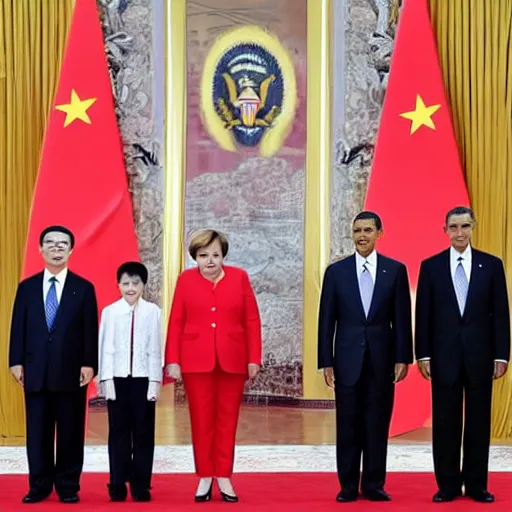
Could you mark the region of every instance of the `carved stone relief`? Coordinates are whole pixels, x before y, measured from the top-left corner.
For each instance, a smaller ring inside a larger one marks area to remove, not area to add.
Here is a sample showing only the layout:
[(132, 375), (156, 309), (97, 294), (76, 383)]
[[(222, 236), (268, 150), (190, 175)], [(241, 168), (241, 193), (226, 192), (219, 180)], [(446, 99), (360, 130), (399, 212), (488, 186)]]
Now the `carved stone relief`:
[(362, 209), (370, 170), (384, 96), (386, 88), (398, 14), (399, 4), (398, 0), (344, 0), (346, 4), (345, 51), (345, 98), (334, 98), (334, 101), (344, 101), (344, 119), (333, 126), (335, 135), (333, 153), (332, 177), (331, 232), (331, 260), (344, 257), (352, 253), (351, 222), (354, 216)]
[(152, 40), (153, 23), (152, 18), (154, 7), (152, 0), (97, 0), (101, 11), (106, 53), (110, 71), (116, 103), (116, 109), (122, 137), (131, 193), (133, 198), (134, 218), (141, 260), (148, 268), (150, 278), (146, 290), (146, 298), (154, 302), (161, 304), (162, 261), (161, 254), (163, 228), (162, 223), (163, 208), (162, 129), (154, 123), (153, 108), (155, 99), (153, 92), (154, 60)]

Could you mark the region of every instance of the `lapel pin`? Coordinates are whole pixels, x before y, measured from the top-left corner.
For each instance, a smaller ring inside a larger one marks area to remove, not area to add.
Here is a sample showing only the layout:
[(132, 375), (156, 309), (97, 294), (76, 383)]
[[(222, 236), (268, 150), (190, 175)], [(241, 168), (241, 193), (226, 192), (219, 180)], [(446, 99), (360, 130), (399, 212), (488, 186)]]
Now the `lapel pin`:
[(386, 273), (386, 270), (384, 269), (381, 271), (384, 273)]
[(482, 264), (477, 265), (481, 268), (482, 268)]

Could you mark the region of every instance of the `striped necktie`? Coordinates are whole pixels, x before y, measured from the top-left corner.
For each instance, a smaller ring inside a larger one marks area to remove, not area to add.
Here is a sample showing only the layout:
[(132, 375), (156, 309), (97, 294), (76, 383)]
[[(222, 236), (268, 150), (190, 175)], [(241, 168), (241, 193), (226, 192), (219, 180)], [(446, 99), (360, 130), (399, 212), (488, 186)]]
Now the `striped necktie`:
[(56, 290), (56, 284), (57, 280), (54, 276), (49, 279), (50, 282), (52, 282), (46, 297), (45, 312), (46, 320), (48, 329), (51, 330), (53, 328), (59, 305), (58, 302)]
[(468, 288), (469, 283), (465, 272), (462, 263), (463, 258), (459, 256), (458, 263), (454, 276), (454, 286), (461, 315), (464, 313), (467, 298)]
[(372, 299), (373, 292), (374, 286), (373, 280), (370, 272), (367, 266), (368, 262), (363, 263), (363, 271), (360, 276), (359, 281), (359, 285), (361, 298), (366, 318), (368, 315)]

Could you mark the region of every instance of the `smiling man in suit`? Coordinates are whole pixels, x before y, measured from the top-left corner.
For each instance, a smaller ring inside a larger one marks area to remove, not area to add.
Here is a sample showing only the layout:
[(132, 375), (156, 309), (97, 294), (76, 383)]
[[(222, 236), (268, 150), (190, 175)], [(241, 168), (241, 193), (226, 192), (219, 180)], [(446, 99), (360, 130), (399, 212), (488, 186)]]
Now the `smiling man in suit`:
[[(364, 496), (371, 501), (387, 501), (391, 499), (384, 489), (389, 429), (394, 399), (394, 385), (406, 377), (409, 364), (413, 362), (412, 344), (411, 302), (407, 270), (402, 263), (379, 254), (375, 250), (376, 241), (382, 235), (382, 221), (375, 212), (360, 212), (353, 221), (353, 238), (356, 250), (355, 254), (330, 265), (325, 272), (320, 301), (318, 343), (318, 367), (323, 370), (326, 384), (335, 389), (337, 434), (336, 450), (338, 474), (341, 490), (337, 496), (337, 502), (351, 502), (358, 498), (360, 485)], [(361, 456), (363, 463), (362, 477), (360, 473)]]
[[(466, 207), (456, 207), (446, 214), (445, 229), (451, 243), (450, 248), (422, 262), (419, 278), (416, 303), (415, 351), (420, 371), (426, 379), (431, 380), (433, 413), (433, 452), (435, 473), (439, 490), (433, 497), (434, 502), (451, 501), (462, 494), (462, 485), (467, 495), (479, 502), (493, 502), (494, 497), (487, 489), (491, 418), (492, 382), (505, 374), (510, 354), (510, 328), (509, 305), (504, 267), (499, 258), (472, 248), (470, 242), (475, 223), (473, 211)], [(462, 471), (460, 466), (462, 434), (464, 432)]]
[[(71, 231), (61, 226), (50, 226), (40, 234), (40, 251), (45, 263), (44, 271), (27, 278), (19, 284), (13, 310), (10, 340), (9, 365), (12, 373), (24, 390), (26, 414), (26, 439), (29, 470), (29, 492), (23, 499), (23, 503), (35, 503), (43, 500), (50, 495), (54, 487), (61, 501), (65, 503), (78, 503), (79, 482), (83, 463), (87, 386), (97, 372), (98, 360), (98, 312), (94, 287), (91, 283), (68, 270), (67, 264), (74, 246), (74, 237)], [(56, 459), (54, 462), (54, 445), (56, 439)]]

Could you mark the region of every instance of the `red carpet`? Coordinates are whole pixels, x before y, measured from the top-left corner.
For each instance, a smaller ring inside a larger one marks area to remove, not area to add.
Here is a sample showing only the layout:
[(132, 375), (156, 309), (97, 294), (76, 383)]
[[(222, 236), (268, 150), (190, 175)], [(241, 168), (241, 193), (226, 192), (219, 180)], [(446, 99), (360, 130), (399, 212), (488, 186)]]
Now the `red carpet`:
[[(389, 503), (373, 503), (361, 500), (352, 504), (339, 504), (334, 501), (337, 490), (337, 480), (335, 475), (318, 473), (267, 473), (262, 474), (236, 474), (233, 480), (240, 498), (239, 504), (222, 503), (216, 493), (212, 502), (197, 505), (193, 500), (197, 480), (194, 475), (155, 475), (153, 483), (153, 501), (149, 503), (134, 503), (130, 500), (124, 503), (117, 504), (108, 502), (106, 485), (108, 474), (84, 474), (82, 481), (81, 503), (73, 506), (60, 504), (54, 495), (46, 501), (32, 506), (37, 511), (74, 510), (109, 511), (122, 510), (126, 512), (152, 510), (193, 511), (205, 510), (209, 512), (224, 510), (234, 507), (239, 511), (291, 511), (295, 512), (341, 510), (387, 512), (391, 511), (416, 512), (424, 511), (449, 512), (469, 512), (473, 511), (512, 512), (512, 473), (496, 473), (491, 475), (489, 488), (496, 496), (496, 502), (491, 505), (479, 504), (465, 498), (446, 504), (432, 504), (431, 498), (436, 489), (432, 474), (404, 473), (389, 473), (387, 489), (394, 499)], [(29, 510), (30, 506), (21, 504), (21, 498), (26, 493), (27, 479), (26, 475), (0, 475), (0, 511)]]

